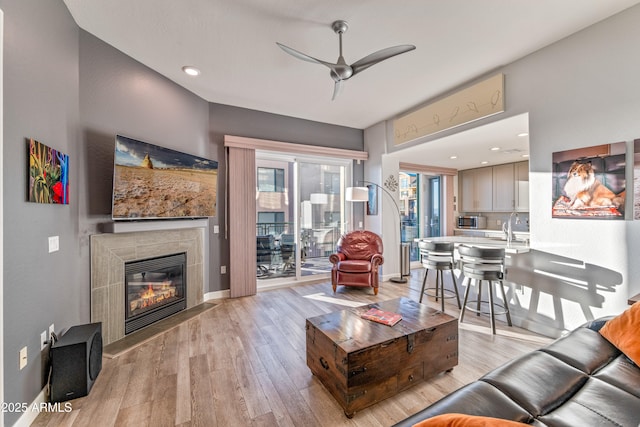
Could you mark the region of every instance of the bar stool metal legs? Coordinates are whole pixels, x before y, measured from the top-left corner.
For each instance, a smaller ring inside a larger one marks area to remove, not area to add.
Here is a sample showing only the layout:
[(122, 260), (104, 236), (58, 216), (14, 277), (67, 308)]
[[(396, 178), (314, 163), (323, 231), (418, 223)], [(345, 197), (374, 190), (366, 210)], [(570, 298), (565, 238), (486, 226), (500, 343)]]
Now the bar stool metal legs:
[[(506, 315), (507, 325), (512, 326), (510, 313), (503, 282), (504, 272), (504, 249), (494, 248), (480, 248), (461, 245), (458, 248), (462, 263), (462, 271), (465, 277), (463, 282), (469, 279), (464, 295), (464, 299), (460, 316), (460, 322), (462, 323), (467, 309), (476, 313), (478, 317), (482, 312), (481, 303), (488, 303), (488, 312), (493, 335), (496, 333), (495, 320), (496, 315)], [(468, 301), (469, 292), (474, 280), (477, 285), (477, 299), (474, 301)], [(488, 282), (488, 293), (489, 301), (482, 301), (482, 281)], [(497, 284), (502, 298), (503, 304), (494, 301), (494, 284)], [(471, 308), (468, 304), (475, 302), (475, 309)], [(501, 308), (501, 311), (495, 311), (495, 307)]]
[[(461, 308), (460, 298), (455, 278), (453, 253), (454, 247), (453, 243), (445, 242), (438, 242), (420, 241), (419, 245), (421, 256), (421, 261), (425, 269), (419, 301), (422, 302), (426, 290), (431, 289), (435, 289), (435, 298), (437, 302), (440, 298), (441, 306), (441, 311), (445, 313), (444, 299), (456, 297), (458, 308)], [(446, 292), (452, 292), (444, 288), (444, 270), (450, 270), (453, 283), (454, 295), (446, 296)], [(436, 270), (436, 283), (435, 288), (426, 288), (428, 273), (430, 269)]]

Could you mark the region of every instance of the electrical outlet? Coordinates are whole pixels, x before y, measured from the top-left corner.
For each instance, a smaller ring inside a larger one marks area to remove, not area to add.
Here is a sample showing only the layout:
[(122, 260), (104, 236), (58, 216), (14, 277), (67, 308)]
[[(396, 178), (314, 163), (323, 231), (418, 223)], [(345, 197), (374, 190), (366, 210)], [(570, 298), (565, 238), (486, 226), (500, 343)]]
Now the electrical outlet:
[(53, 323), (49, 326), (48, 331), (48, 335), (49, 341), (52, 337), (52, 335), (55, 331), (55, 328)]
[(26, 367), (28, 359), (27, 354), (27, 346), (24, 346), (19, 352), (19, 369), (21, 370), (25, 367)]
[(220, 267), (220, 273), (222, 274), (226, 274), (226, 265), (225, 267), (224, 265)]
[(50, 236), (49, 238), (48, 236), (48, 241), (49, 253), (51, 253), (59, 250), (59, 236)]
[(47, 340), (47, 332), (46, 330), (41, 333), (41, 339), (40, 337), (41, 345), (41, 351), (45, 349), (47, 345), (48, 341)]

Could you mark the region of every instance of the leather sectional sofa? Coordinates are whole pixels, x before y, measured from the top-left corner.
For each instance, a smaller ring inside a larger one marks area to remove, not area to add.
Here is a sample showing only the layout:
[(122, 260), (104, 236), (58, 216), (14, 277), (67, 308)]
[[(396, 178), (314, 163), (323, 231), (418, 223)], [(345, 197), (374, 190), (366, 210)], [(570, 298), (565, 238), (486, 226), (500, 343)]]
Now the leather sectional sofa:
[[(395, 427), (407, 427), (440, 414), (455, 413), (498, 418), (515, 421), (539, 427), (586, 427), (601, 426), (640, 427), (640, 368), (622, 353), (598, 332), (609, 318), (602, 318), (583, 325), (548, 346), (524, 355), (488, 373), (478, 380), (461, 388), (419, 412), (396, 424)], [(640, 341), (640, 330), (636, 329), (638, 337)]]

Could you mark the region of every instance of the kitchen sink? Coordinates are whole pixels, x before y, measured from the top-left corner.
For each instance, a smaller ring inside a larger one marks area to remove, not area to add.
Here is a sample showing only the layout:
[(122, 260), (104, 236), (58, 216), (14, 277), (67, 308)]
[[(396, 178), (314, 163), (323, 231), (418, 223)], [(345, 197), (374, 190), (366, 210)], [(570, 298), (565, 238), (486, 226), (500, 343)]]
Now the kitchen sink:
[[(485, 237), (488, 239), (494, 241), (506, 242), (507, 241), (506, 237)], [(528, 239), (520, 239), (514, 238), (513, 240), (512, 238), (512, 243), (527, 244), (528, 246)]]

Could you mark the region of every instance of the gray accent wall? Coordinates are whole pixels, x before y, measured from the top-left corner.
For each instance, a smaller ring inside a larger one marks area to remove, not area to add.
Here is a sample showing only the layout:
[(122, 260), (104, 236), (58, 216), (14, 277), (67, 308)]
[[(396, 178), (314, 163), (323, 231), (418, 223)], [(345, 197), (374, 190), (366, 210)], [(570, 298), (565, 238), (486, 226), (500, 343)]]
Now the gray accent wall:
[[(4, 13), (4, 156), (2, 168), (3, 177), (4, 227), (3, 243), (4, 259), (4, 306), (2, 312), (4, 323), (4, 402), (31, 403), (42, 388), (44, 375), (40, 350), (40, 333), (54, 322), (57, 330), (87, 319), (89, 290), (84, 259), (79, 249), (79, 209), (82, 198), (79, 187), (81, 158), (79, 131), (79, 113), (78, 28), (61, 1), (2, 1), (0, 7)], [(33, 138), (70, 156), (70, 204), (65, 206), (29, 203), (27, 199), (28, 169), (27, 138)], [(19, 370), (18, 353), (25, 345), (28, 349), (28, 364), (23, 370)], [(60, 251), (48, 254), (48, 236), (59, 236)], [(12, 425), (21, 414), (8, 412), (3, 414), (6, 425)]]
[[(110, 221), (113, 154), (116, 133), (219, 161), (219, 184), (218, 215), (208, 221), (208, 276), (204, 293), (229, 289), (228, 275), (220, 275), (220, 265), (228, 265), (228, 243), (224, 235), (224, 179), (225, 165), (223, 135), (227, 134), (357, 150), (363, 150), (363, 131), (239, 108), (209, 103), (93, 36), (78, 28), (61, 0), (0, 0), (0, 7), (4, 13), (4, 143), (3, 147), (4, 257), (4, 293), (2, 314), (4, 322), (4, 398), (6, 402), (31, 403), (42, 390), (45, 379), (46, 353), (40, 353), (40, 333), (54, 322), (56, 333), (62, 333), (69, 327), (90, 322), (90, 235), (101, 232), (102, 223)], [(27, 138), (33, 138), (70, 156), (70, 204), (66, 206), (27, 203)], [(28, 346), (28, 363), (26, 369), (18, 370), (18, 351)], [(48, 254), (48, 236), (60, 237), (60, 251)], [(21, 414), (5, 413), (5, 425), (13, 425)], [(363, 165), (356, 165), (355, 178), (362, 178)], [(220, 235), (213, 234), (213, 227), (220, 223)]]

